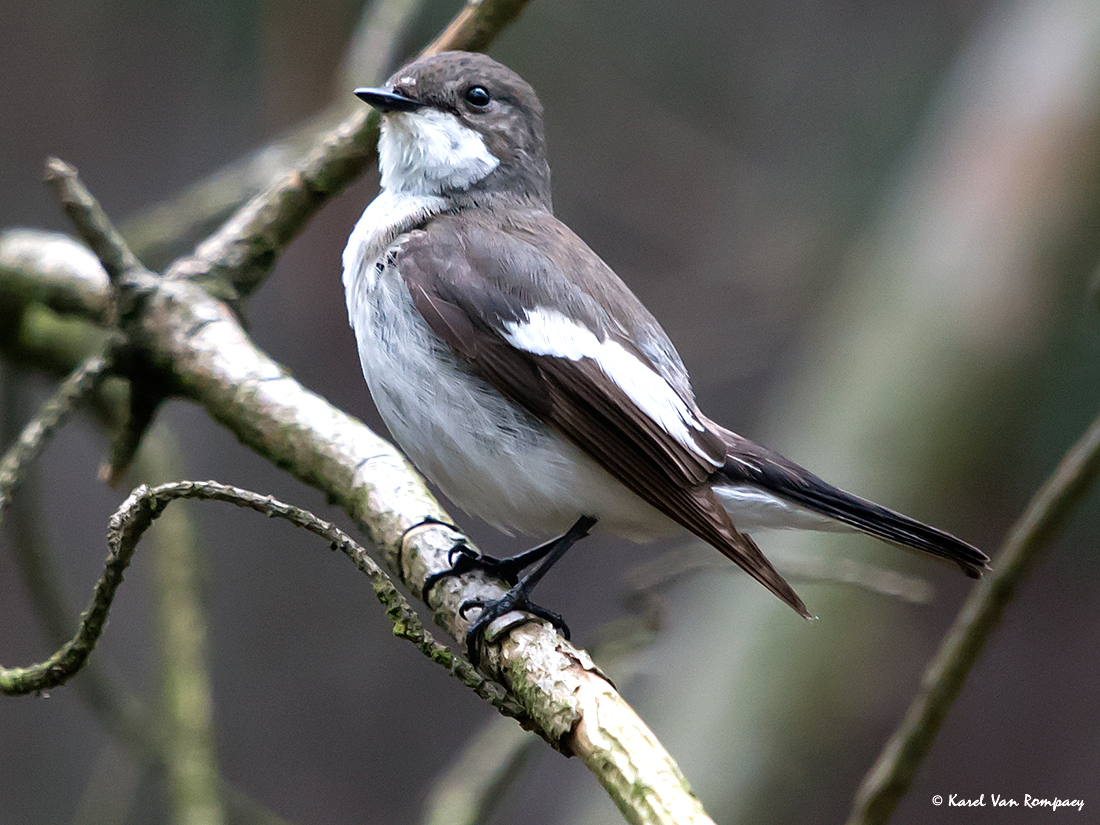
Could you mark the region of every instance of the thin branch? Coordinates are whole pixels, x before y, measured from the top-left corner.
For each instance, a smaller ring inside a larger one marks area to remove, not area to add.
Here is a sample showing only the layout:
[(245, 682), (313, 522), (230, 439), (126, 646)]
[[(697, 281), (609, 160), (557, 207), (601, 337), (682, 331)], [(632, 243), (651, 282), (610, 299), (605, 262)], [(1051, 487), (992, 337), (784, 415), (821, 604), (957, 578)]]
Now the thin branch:
[(348, 93), (355, 86), (383, 79), (401, 58), (400, 46), (424, 4), (424, 0), (376, 0), (366, 6), (349, 44), (334, 101), (323, 110), (266, 145), (225, 166), (166, 200), (124, 220), (120, 229), (137, 254), (153, 268), (163, 267), (224, 221), (240, 206), (292, 171), (301, 158), (324, 135), (363, 105)]
[(104, 352), (87, 358), (59, 387), (24, 428), (16, 442), (8, 449), (0, 463), (0, 516), (7, 506), (21, 479), (24, 468), (38, 457), (51, 437), (72, 413), (78, 401), (95, 391), (109, 370), (109, 358)]
[[(102, 663), (87, 662), (76, 686), (83, 700), (93, 711), (101, 724), (126, 746), (132, 758), (161, 770), (167, 761), (166, 751), (172, 744), (162, 728), (151, 719), (138, 698), (119, 681), (103, 671)], [(0, 509), (10, 508), (8, 526), (14, 530), (13, 554), (30, 592), (32, 602), (51, 644), (62, 644), (67, 632), (64, 628), (65, 598), (56, 585), (60, 578), (45, 549), (41, 528), (43, 520), (27, 500), (26, 489), (16, 498), (10, 488), (0, 502)], [(247, 821), (261, 825), (286, 825), (285, 821), (275, 816), (233, 785), (226, 785), (226, 790), (236, 821), (247, 811)], [(6, 434), (9, 421), (17, 420), (18, 375), (5, 375), (0, 405), (3, 421), (0, 427)], [(33, 465), (33, 455), (24, 455), (18, 463), (17, 474), (22, 484)], [(36, 418), (37, 424), (30, 425), (30, 429), (41, 432), (42, 421)], [(14, 433), (3, 440), (14, 442), (21, 435)], [(85, 398), (93, 392), (90, 384), (86, 384)], [(63, 424), (63, 420), (47, 428), (52, 431)], [(77, 246), (67, 235), (67, 245)]]
[[(176, 261), (166, 273), (171, 278), (187, 278), (204, 284), (211, 293), (231, 302), (247, 296), (261, 284), (275, 258), (324, 203), (344, 189), (375, 157), (378, 128), (378, 113), (363, 105), (325, 136), (285, 178), (246, 204), (224, 226), (200, 244), (194, 256)], [(529, 0), (470, 0), (426, 52), (450, 49), (477, 50), (486, 48), (497, 33), (520, 13)]]
[[(67, 626), (69, 611), (65, 595), (59, 585), (62, 578), (49, 553), (43, 528), (46, 522), (37, 504), (39, 498), (33, 484), (29, 491), (21, 486), (33, 481), (34, 462), (27, 455), (16, 472), (21, 480), (19, 495), (10, 490), (0, 503), (7, 513), (6, 526), (13, 532), (12, 553), (28, 591), (31, 604), (50, 644), (55, 646), (63, 643), (69, 632)], [(88, 666), (79, 684), (79, 690), (85, 703), (93, 709), (101, 724), (143, 758), (152, 759), (161, 746), (160, 732), (151, 724), (138, 699), (120, 683), (106, 676), (101, 666)], [(8, 433), (20, 416), (17, 401), (22, 383), (20, 374), (10, 369), (3, 383), (3, 421), (0, 426), (6, 441), (15, 441), (19, 432)]]
[(331, 549), (343, 552), (371, 581), (373, 589), (394, 625), (394, 634), (412, 642), (431, 659), (447, 668), (465, 684), (503, 713), (520, 718), (524, 714), (499, 687), (480, 676), (467, 662), (455, 656), (425, 629), (415, 612), (386, 575), (361, 546), (340, 529), (308, 512), (266, 496), (210, 481), (206, 482), (178, 482), (150, 488), (143, 485), (133, 492), (110, 519), (108, 530), (108, 558), (91, 603), (83, 615), (76, 635), (44, 663), (26, 668), (0, 669), (0, 692), (15, 696), (49, 689), (62, 684), (80, 670), (101, 634), (118, 586), (142, 536), (170, 502), (181, 499), (193, 499), (222, 501), (285, 520), (329, 541)]
[(58, 158), (48, 158), (46, 165), (46, 182), (53, 189), (65, 212), (103, 265), (112, 283), (117, 283), (129, 272), (144, 268), (130, 250), (122, 236), (113, 226), (102, 208), (80, 181), (74, 168)]
[[(77, 229), (96, 255), (107, 274), (117, 299), (117, 316), (123, 335), (127, 335), (131, 327), (130, 321), (140, 312), (143, 299), (161, 283), (160, 277), (145, 268), (131, 251), (98, 202), (82, 183), (75, 168), (56, 158), (47, 161), (47, 179)], [(140, 379), (131, 381), (128, 416), (114, 438), (109, 462), (101, 470), (101, 477), (111, 485), (118, 482), (132, 461), (157, 409), (168, 393), (168, 389), (155, 370), (150, 370), (142, 350), (132, 347), (128, 338), (116, 348), (116, 360), (127, 377)]]
[(1068, 452), (1049, 479), (1040, 488), (1009, 533), (993, 564), (993, 572), (982, 579), (971, 593), (924, 674), (921, 689), (857, 791), (847, 825), (868, 825), (887, 822), (906, 792), (971, 669), (1024, 580), (1063, 523), (1100, 474), (1100, 418), (1096, 419)]
[[(133, 553), (133, 546), (118, 547), (117, 536), (109, 533), (110, 552), (104, 572), (96, 586), (92, 602), (83, 615), (76, 635), (43, 663), (24, 668), (0, 668), (0, 693), (16, 696), (48, 690), (62, 684), (82, 667), (100, 635), (107, 619), (110, 603)], [(151, 524), (152, 516), (145, 514), (146, 520), (140, 529), (144, 530)]]

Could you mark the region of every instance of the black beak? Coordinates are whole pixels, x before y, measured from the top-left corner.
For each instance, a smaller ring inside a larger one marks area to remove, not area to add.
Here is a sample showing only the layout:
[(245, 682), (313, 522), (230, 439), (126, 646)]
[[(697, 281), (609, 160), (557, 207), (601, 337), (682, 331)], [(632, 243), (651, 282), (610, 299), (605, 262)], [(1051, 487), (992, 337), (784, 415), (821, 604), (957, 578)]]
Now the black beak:
[(415, 111), (423, 106), (421, 102), (384, 88), (359, 88), (354, 91), (355, 95), (383, 113), (392, 111), (407, 112)]

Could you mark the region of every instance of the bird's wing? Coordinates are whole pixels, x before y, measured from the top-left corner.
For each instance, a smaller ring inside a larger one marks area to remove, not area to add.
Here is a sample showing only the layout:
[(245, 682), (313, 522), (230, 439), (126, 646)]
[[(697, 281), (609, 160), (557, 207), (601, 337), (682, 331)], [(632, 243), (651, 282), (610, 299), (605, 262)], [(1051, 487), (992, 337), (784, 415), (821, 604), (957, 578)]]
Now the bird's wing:
[[(710, 478), (726, 463), (726, 445), (697, 410), (678, 359), (657, 323), (632, 311), (619, 318), (606, 310), (604, 291), (637, 302), (605, 264), (578, 240), (549, 255), (545, 246), (575, 239), (548, 214), (554, 233), (533, 233), (539, 243), (532, 243), (526, 232), (437, 218), (404, 238), (393, 252), (394, 262), (426, 324), (480, 377), (574, 443), (635, 494), (725, 554), (803, 616), (810, 616), (801, 600), (749, 537), (739, 532), (710, 487)], [(581, 283), (575, 268), (583, 266), (596, 283)]]

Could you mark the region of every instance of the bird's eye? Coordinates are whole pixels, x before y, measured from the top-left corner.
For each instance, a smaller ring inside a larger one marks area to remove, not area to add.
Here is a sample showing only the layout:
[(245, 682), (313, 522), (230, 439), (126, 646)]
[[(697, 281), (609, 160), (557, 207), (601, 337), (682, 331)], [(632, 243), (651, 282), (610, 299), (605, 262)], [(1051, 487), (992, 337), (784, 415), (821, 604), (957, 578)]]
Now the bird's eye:
[(475, 85), (468, 88), (464, 94), (464, 98), (467, 103), (476, 108), (484, 108), (489, 105), (492, 99), (490, 94), (484, 86), (479, 85)]

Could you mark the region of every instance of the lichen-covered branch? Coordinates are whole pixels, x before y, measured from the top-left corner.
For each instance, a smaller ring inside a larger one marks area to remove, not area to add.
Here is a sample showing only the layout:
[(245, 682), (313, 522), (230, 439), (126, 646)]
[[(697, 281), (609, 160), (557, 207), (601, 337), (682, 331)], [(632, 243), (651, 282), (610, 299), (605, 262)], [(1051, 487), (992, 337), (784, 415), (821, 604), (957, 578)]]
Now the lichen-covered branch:
[(23, 469), (38, 457), (50, 438), (71, 414), (77, 402), (94, 391), (103, 379), (109, 367), (109, 357), (105, 354), (95, 354), (90, 357), (71, 374), (42, 406), (38, 412), (24, 428), (16, 442), (8, 449), (0, 463), (0, 516), (3, 513), (20, 481)]
[[(87, 705), (94, 710), (97, 719), (127, 750), (129, 758), (157, 770), (166, 766), (171, 774), (174, 755), (187, 747), (186, 737), (180, 737), (177, 731), (170, 732), (142, 706), (142, 702), (119, 680), (94, 660), (87, 660), (75, 685)], [(5, 495), (0, 506), (6, 512), (5, 525), (13, 531), (13, 555), (32, 596), (31, 600), (51, 643), (61, 645), (68, 636), (69, 609), (58, 585), (61, 579), (47, 552), (43, 516), (34, 505), (33, 490), (21, 489), (18, 496)], [(235, 814), (247, 810), (249, 823), (287, 824), (230, 783), (221, 783)], [(16, 375), (5, 375), (3, 382), (3, 418), (4, 442), (15, 444), (22, 435), (11, 426), (18, 418), (17, 399), (21, 382)], [(178, 773), (187, 781), (195, 781), (194, 758), (188, 755), (178, 763)], [(174, 663), (190, 670), (185, 675), (192, 683), (196, 677), (193, 661), (177, 662), (180, 650), (177, 643), (171, 646)], [(194, 615), (177, 615), (180, 605), (178, 600), (172, 604), (170, 621), (194, 625)], [(140, 460), (142, 473), (151, 472), (157, 461), (144, 451)], [(41, 432), (43, 424), (40, 411), (29, 432)], [(187, 714), (186, 723), (193, 728), (199, 720), (181, 706), (180, 711)], [(165, 560), (158, 553), (158, 565), (177, 564), (177, 559)], [(32, 467), (25, 455), (21, 467)], [(159, 439), (165, 438), (162, 427)]]
[(10, 695), (23, 695), (56, 687), (78, 672), (98, 640), (124, 572), (145, 532), (173, 501), (187, 499), (224, 501), (272, 517), (281, 518), (328, 541), (332, 550), (343, 551), (370, 580), (374, 591), (393, 622), (395, 634), (412, 642), (436, 662), (447, 667), (485, 699), (506, 714), (521, 717), (523, 712), (502, 690), (477, 674), (472, 667), (438, 643), (422, 625), (415, 612), (386, 575), (361, 546), (340, 529), (308, 512), (265, 496), (214, 482), (195, 482), (183, 481), (149, 487), (142, 485), (133, 492), (110, 519), (108, 530), (108, 556), (104, 572), (96, 587), (91, 604), (83, 615), (76, 635), (44, 663), (25, 668), (0, 669), (0, 692)]
[(103, 209), (79, 180), (74, 167), (57, 158), (52, 157), (47, 160), (45, 181), (54, 192), (66, 214), (99, 260), (112, 283), (117, 283), (126, 273), (143, 267), (111, 223)]

